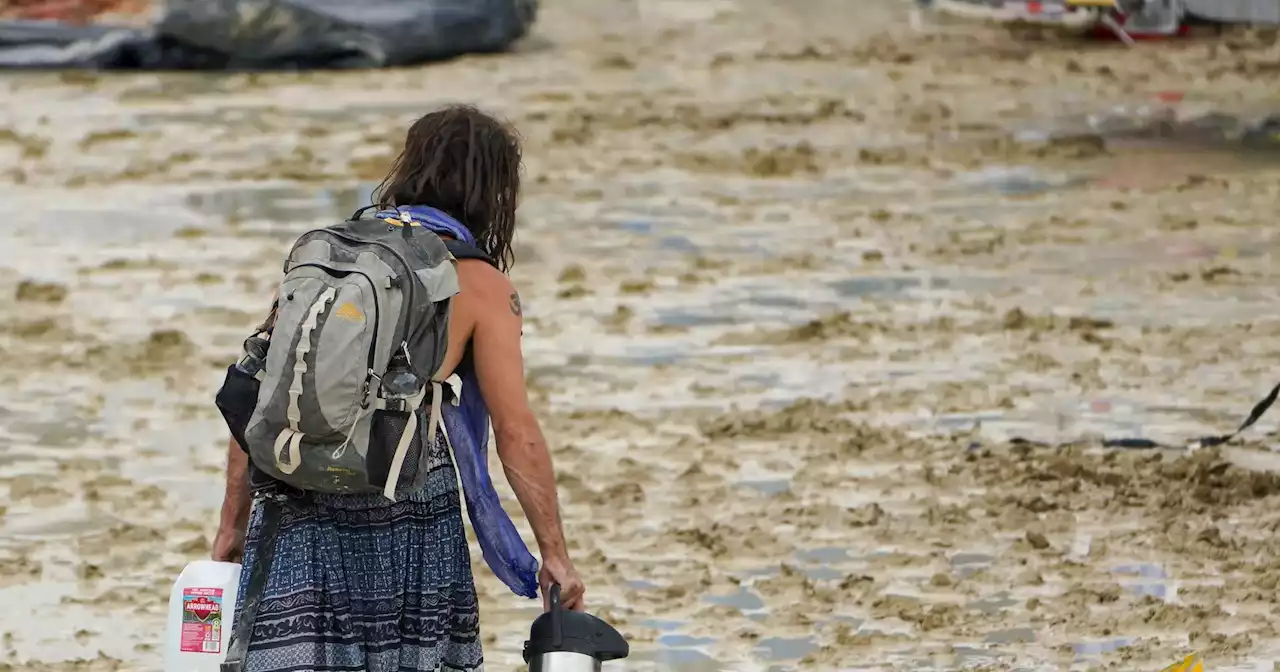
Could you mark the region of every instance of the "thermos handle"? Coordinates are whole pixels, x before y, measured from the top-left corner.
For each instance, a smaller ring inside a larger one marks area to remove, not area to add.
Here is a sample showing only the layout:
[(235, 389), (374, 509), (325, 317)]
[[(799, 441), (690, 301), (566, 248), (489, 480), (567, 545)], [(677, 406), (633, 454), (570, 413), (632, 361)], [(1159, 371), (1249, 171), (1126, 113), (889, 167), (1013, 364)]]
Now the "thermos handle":
[(557, 582), (553, 582), (549, 589), (549, 600), (553, 650), (560, 650), (563, 644), (562, 624), (561, 587)]

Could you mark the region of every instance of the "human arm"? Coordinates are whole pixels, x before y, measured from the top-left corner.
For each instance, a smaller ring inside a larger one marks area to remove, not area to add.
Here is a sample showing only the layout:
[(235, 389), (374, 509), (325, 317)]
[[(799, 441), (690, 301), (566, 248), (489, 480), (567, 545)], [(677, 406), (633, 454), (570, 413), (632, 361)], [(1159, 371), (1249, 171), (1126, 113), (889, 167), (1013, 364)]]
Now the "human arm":
[(251, 501), (248, 479), (248, 457), (235, 440), (228, 441), (225, 490), (218, 531), (215, 537), (211, 555), (214, 560), (228, 562), (238, 562), (243, 555), (244, 541), (250, 511)]
[(560, 583), (562, 591), (562, 602), (566, 608), (582, 610), (584, 587), (569, 558), (560, 517), (554, 471), (547, 443), (528, 401), (520, 342), (522, 318), (518, 295), (507, 278), (496, 270), (486, 267), (476, 271), (468, 284), (468, 309), (474, 321), (471, 343), (478, 383), (492, 419), (497, 451), (507, 478), (533, 530), (542, 558), (543, 569), (540, 575), (544, 598), (551, 583)]
[[(213, 560), (238, 562), (243, 553), (244, 540), (251, 506), (251, 493), (249, 485), (249, 460), (247, 454), (234, 437), (227, 444), (227, 461), (224, 496), (219, 526), (213, 545), (212, 554)], [(232, 373), (229, 369), (228, 378), (218, 395), (218, 405), (229, 425), (247, 423), (257, 394), (258, 383), (247, 378), (243, 379), (250, 387), (232, 385)], [(278, 305), (278, 294), (273, 296), (270, 310), (264, 322), (256, 328), (255, 333), (269, 332), (274, 326)], [(231, 426), (233, 436), (243, 436), (244, 426)]]

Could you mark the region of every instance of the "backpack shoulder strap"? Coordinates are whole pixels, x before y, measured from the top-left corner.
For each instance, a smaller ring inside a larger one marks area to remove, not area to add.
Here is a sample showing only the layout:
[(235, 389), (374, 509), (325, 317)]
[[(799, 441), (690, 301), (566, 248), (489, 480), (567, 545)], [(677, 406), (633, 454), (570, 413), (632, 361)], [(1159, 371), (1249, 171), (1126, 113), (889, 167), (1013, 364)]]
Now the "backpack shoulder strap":
[(460, 260), (465, 259), (478, 259), (497, 267), (492, 258), (477, 248), (465, 242), (451, 239), (442, 239), (450, 253), (456, 258)]

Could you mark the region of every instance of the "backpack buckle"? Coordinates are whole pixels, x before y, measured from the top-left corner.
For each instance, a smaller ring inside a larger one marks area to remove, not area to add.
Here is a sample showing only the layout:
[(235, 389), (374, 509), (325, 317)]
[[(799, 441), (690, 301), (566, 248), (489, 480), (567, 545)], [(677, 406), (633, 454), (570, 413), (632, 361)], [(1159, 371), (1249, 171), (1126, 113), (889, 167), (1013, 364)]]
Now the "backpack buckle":
[(362, 385), (361, 392), (361, 399), (360, 406), (362, 410), (366, 410), (370, 407), (369, 394), (371, 387), (371, 380), (377, 376), (372, 369), (369, 369)]

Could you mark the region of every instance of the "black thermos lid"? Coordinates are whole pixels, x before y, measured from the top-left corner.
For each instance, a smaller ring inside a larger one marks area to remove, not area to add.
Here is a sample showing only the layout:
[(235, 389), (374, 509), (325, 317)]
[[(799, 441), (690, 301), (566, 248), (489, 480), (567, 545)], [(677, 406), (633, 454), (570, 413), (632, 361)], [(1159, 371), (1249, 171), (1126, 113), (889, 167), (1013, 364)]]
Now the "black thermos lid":
[(588, 655), (601, 662), (624, 658), (629, 655), (629, 645), (623, 636), (607, 623), (596, 617), (585, 613), (564, 610), (560, 603), (560, 586), (554, 583), (549, 590), (550, 610), (536, 618), (531, 627), (529, 640), (525, 642), (523, 657), (527, 664), (536, 656), (554, 652), (570, 652)]

